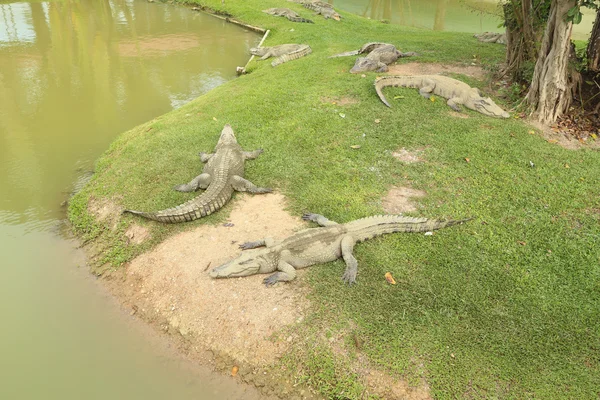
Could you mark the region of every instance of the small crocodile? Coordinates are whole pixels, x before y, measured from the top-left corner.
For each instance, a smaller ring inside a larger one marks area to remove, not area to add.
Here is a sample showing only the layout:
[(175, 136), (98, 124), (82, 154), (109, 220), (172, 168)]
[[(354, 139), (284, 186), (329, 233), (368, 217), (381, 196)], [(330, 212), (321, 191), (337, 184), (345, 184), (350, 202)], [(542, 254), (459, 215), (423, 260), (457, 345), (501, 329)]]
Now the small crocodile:
[(322, 227), (305, 229), (296, 233), (280, 242), (276, 242), (271, 238), (245, 243), (239, 246), (245, 250), (266, 246), (265, 248), (244, 252), (237, 258), (214, 269), (210, 273), (211, 278), (228, 278), (276, 272), (263, 280), (269, 286), (282, 281), (290, 281), (296, 278), (296, 269), (308, 267), (317, 264), (333, 261), (343, 256), (346, 266), (346, 270), (342, 277), (343, 281), (351, 285), (356, 282), (357, 270), (357, 260), (352, 254), (355, 244), (380, 235), (397, 232), (426, 232), (462, 223), (468, 220), (451, 220), (447, 221), (391, 215), (384, 215), (369, 217), (341, 224), (329, 220), (320, 214), (303, 214), (303, 219), (315, 222)]
[(305, 8), (315, 11), (317, 13), (314, 15), (322, 15), (326, 19), (333, 19), (339, 21), (341, 20), (341, 16), (334, 10), (332, 5), (319, 0), (287, 0), (292, 2), (301, 4)]
[(293, 22), (297, 22), (314, 23), (313, 21), (302, 17), (294, 11), (288, 8), (271, 8), (261, 11), (274, 16), (280, 16), (284, 17)]
[(413, 52), (404, 53), (398, 50), (394, 45), (380, 42), (371, 42), (362, 46), (360, 49), (348, 52), (338, 54), (328, 57), (331, 58), (349, 56), (367, 53), (366, 57), (359, 57), (350, 71), (350, 73), (358, 73), (370, 71), (383, 72), (388, 72), (388, 65), (394, 63), (399, 57), (405, 57), (416, 56), (417, 54)]
[(398, 87), (418, 88), (420, 93), (423, 97), (428, 98), (434, 94), (443, 97), (447, 99), (447, 105), (457, 112), (462, 111), (460, 105), (479, 112), (485, 115), (501, 118), (510, 118), (509, 113), (505, 111), (493, 102), (489, 97), (484, 98), (479, 90), (471, 87), (465, 83), (449, 77), (438, 75), (423, 75), (421, 76), (385, 76), (375, 80), (375, 86), (377, 94), (382, 102), (387, 106), (391, 107), (382, 92), (382, 89), (389, 86)]
[(214, 153), (200, 153), (200, 161), (206, 163), (202, 173), (188, 183), (177, 186), (173, 189), (182, 192), (191, 192), (200, 189), (207, 189), (204, 193), (185, 203), (175, 207), (156, 212), (143, 212), (131, 210), (122, 211), (138, 215), (160, 222), (171, 223), (190, 221), (207, 216), (215, 212), (225, 205), (231, 197), (234, 190), (253, 193), (270, 193), (272, 189), (257, 187), (251, 182), (243, 178), (245, 160), (257, 158), (264, 150), (260, 149), (250, 152), (244, 151), (238, 143), (232, 128), (228, 123), (222, 131)]
[(479, 34), (474, 34), (474, 37), (478, 39), (480, 42), (495, 43), (502, 44), (506, 44), (506, 34), (504, 33), (488, 32), (484, 32)]
[(250, 53), (257, 56), (261, 56), (261, 60), (267, 59), (270, 57), (277, 57), (270, 65), (275, 66), (301, 57), (310, 54), (312, 50), (309, 45), (299, 44), (284, 44), (271, 47), (250, 48)]
[(384, 46), (389, 45), (388, 43), (378, 42), (369, 42), (362, 46), (360, 49), (347, 52), (341, 53), (328, 57), (328, 58), (332, 58), (350, 56), (361, 54), (369, 53), (375, 49)]

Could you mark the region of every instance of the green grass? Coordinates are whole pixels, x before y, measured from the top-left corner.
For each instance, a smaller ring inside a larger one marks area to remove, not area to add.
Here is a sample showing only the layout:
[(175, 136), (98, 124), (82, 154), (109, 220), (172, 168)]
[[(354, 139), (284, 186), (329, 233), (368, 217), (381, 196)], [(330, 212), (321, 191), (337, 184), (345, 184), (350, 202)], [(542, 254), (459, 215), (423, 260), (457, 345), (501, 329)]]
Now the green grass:
[[(174, 233), (224, 219), (232, 204), (209, 218), (181, 225), (161, 225), (123, 216), (114, 232), (88, 214), (89, 198), (111, 198), (133, 209), (155, 210), (169, 207), (191, 197), (172, 191), (172, 186), (198, 174), (197, 151), (211, 151), (225, 122), (232, 125), (244, 149), (264, 148), (265, 152), (257, 161), (249, 162), (246, 177), (259, 185), (273, 187), (287, 196), (292, 214), (310, 210), (341, 222), (382, 212), (380, 199), (392, 185), (409, 186), (428, 192), (417, 215), (444, 218), (477, 217), (467, 225), (442, 230), (433, 235), (388, 235), (356, 246), (355, 253), (359, 263), (359, 284), (349, 289), (339, 280), (345, 265), (340, 261), (311, 268), (308, 276), (313, 304), (318, 304), (308, 322), (324, 329), (334, 317), (339, 326), (351, 325), (363, 344), (359, 348), (373, 366), (416, 383), (423, 374), (436, 398), (597, 398), (600, 387), (600, 154), (590, 150), (569, 151), (545, 141), (518, 120), (495, 120), (467, 110), (468, 119), (452, 117), (444, 101), (426, 101), (413, 89), (385, 89), (393, 109), (384, 108), (373, 91), (374, 72), (363, 78), (348, 73), (354, 58), (326, 59), (328, 55), (354, 49), (371, 40), (395, 43), (404, 51), (417, 51), (421, 62), (470, 63), (493, 66), (502, 60), (504, 47), (476, 42), (469, 34), (423, 31), (370, 21), (344, 13), (342, 23), (314, 17), (315, 24), (296, 24), (260, 13), (263, 8), (282, 6), (280, 1), (247, 0), (243, 2), (212, 0), (201, 3), (230, 13), (237, 19), (272, 30), (265, 44), (309, 43), (314, 54), (273, 69), (268, 62), (252, 62), (249, 74), (222, 85), (185, 106), (121, 135), (98, 162), (93, 180), (71, 202), (68, 214), (77, 232), (101, 249), (96, 263), (117, 266)], [(304, 380), (329, 398), (360, 398), (363, 388), (343, 361), (317, 339), (319, 330), (306, 325), (298, 328), (315, 337), (315, 347), (293, 349), (285, 361), (295, 366)], [(134, 221), (150, 228), (154, 239), (139, 247), (126, 246), (123, 231)], [(404, 165), (392, 157), (391, 152), (402, 147), (409, 149), (424, 148), (425, 163)], [(347, 96), (359, 101), (342, 107), (321, 101)], [(382, 276), (389, 270), (398, 281), (396, 286), (388, 286)], [(306, 18), (311, 12), (289, 3)], [(467, 81), (485, 90), (485, 84), (471, 79)], [(350, 353), (360, 351), (347, 342)]]

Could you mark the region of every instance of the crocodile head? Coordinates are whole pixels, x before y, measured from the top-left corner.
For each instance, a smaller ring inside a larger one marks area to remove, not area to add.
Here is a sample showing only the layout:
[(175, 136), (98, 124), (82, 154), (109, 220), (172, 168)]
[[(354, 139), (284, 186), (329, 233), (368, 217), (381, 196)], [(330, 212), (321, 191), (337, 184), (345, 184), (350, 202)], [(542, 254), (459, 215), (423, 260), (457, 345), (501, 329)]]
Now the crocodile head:
[(223, 129), (216, 147), (222, 146), (225, 145), (229, 145), (237, 143), (237, 141), (236, 137), (232, 128), (229, 124), (226, 124)]
[(268, 48), (262, 47), (258, 48), (252, 48), (250, 49), (250, 53), (253, 55), (260, 56), (264, 56)]
[(262, 256), (258, 255), (256, 251), (244, 251), (239, 257), (211, 270), (210, 275), (211, 278), (225, 278), (247, 276), (256, 274), (260, 272), (262, 266), (266, 264), (265, 260)]
[(474, 110), (486, 115), (499, 118), (508, 118), (510, 117), (509, 113), (504, 110), (500, 107), (489, 97), (485, 98), (481, 96), (481, 92), (476, 87), (471, 95), (471, 99), (470, 103), (472, 104)]
[(384, 64), (376, 60), (364, 57), (359, 57), (356, 61), (354, 67), (349, 71), (354, 74), (369, 71), (386, 72), (388, 67)]

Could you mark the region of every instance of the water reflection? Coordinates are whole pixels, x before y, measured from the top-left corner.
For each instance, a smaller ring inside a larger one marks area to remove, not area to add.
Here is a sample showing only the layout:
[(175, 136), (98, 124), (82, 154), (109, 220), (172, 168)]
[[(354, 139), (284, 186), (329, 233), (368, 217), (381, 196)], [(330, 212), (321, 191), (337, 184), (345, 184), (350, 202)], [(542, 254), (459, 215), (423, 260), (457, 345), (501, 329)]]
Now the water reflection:
[(0, 187), (11, 194), (0, 199), (0, 209), (14, 211), (27, 218), (25, 210), (38, 210), (37, 218), (57, 218), (60, 214), (56, 206), (63, 201), (72, 181), (77, 177), (76, 169), (90, 169), (93, 161), (117, 134), (182, 104), (233, 77), (236, 65), (243, 65), (247, 59), (248, 49), (257, 42), (257, 35), (208, 16), (191, 12), (187, 9), (142, 1), (110, 0), (66, 1), (0, 4), (0, 127)]

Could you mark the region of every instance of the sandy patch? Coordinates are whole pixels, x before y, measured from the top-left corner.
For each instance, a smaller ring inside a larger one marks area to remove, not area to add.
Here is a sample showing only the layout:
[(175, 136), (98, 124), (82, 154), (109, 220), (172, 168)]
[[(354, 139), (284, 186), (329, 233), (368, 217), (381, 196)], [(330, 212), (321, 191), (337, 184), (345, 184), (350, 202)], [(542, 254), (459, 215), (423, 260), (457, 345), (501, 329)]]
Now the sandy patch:
[(399, 379), (395, 379), (389, 375), (376, 369), (371, 369), (365, 376), (366, 383), (373, 393), (386, 399), (401, 400), (427, 400), (432, 398), (429, 392), (429, 388), (425, 381), (423, 380), (420, 387), (410, 387), (407, 382)]
[(208, 277), (208, 270), (238, 255), (240, 243), (270, 236), (282, 239), (304, 225), (299, 218), (290, 216), (284, 209), (284, 196), (277, 194), (256, 196), (246, 196), (238, 200), (227, 224), (215, 226), (208, 225), (175, 235), (163, 242), (155, 249), (136, 258), (127, 266), (125, 283), (133, 309), (145, 314), (152, 314), (154, 319), (164, 319), (164, 330), (178, 332), (193, 344), (242, 362), (248, 362), (254, 365), (266, 365), (275, 360), (288, 346), (289, 342), (270, 340), (271, 335), (287, 325), (300, 321), (308, 304), (301, 271), (296, 281), (266, 289), (261, 281), (266, 275), (220, 280), (214, 280)]
[(345, 96), (340, 98), (338, 97), (334, 98), (330, 97), (321, 97), (320, 100), (323, 103), (328, 103), (336, 105), (344, 106), (347, 105), (357, 104), (361, 101), (353, 97), (347, 96)]
[(393, 152), (392, 156), (401, 161), (408, 164), (420, 162), (425, 161), (421, 157), (424, 149), (408, 150), (404, 147)]
[(480, 79), (484, 78), (486, 74), (482, 68), (477, 66), (461, 65), (454, 65), (434, 63), (423, 63), (411, 62), (409, 63), (397, 64), (389, 66), (388, 74), (393, 75), (427, 75), (449, 73), (456, 73), (471, 76)]
[(542, 124), (541, 123), (530, 118), (527, 122), (536, 129), (541, 132), (541, 136), (549, 142), (554, 143), (564, 148), (571, 150), (577, 150), (585, 148), (589, 148), (596, 149), (600, 148), (600, 140), (590, 140), (581, 142), (576, 138), (561, 132), (554, 131), (550, 126)]
[(405, 187), (393, 187), (383, 199), (382, 202), (382, 206), (387, 213), (392, 214), (400, 214), (406, 212), (416, 211), (418, 209), (413, 202), (412, 198), (421, 198), (426, 196), (426, 192)]
[(149, 238), (150, 234), (148, 229), (134, 223), (134, 224), (130, 225), (124, 234), (127, 238), (129, 244), (139, 245)]
[(122, 211), (122, 208), (119, 203), (117, 199), (113, 199), (101, 198), (103, 199), (90, 198), (88, 205), (88, 209), (89, 213), (93, 215), (98, 222), (101, 222), (111, 226), (111, 229), (115, 230), (117, 222)]

